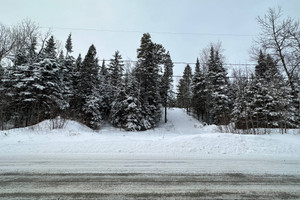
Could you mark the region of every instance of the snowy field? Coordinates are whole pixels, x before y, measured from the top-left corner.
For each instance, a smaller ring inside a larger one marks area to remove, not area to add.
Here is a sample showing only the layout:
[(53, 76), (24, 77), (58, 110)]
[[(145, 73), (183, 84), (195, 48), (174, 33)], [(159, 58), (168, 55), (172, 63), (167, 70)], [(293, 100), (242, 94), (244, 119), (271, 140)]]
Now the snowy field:
[[(300, 137), (299, 130), (294, 130), (287, 134), (274, 133), (267, 135), (243, 135), (227, 133), (221, 133), (216, 126), (204, 126), (196, 120), (189, 116), (181, 109), (170, 109), (168, 114), (169, 120), (167, 124), (162, 124), (155, 129), (142, 132), (127, 132), (107, 125), (99, 131), (94, 131), (74, 121), (67, 121), (62, 129), (50, 129), (52, 121), (45, 121), (36, 126), (10, 130), (0, 131), (0, 154), (1, 160), (0, 172), (7, 172), (13, 168), (15, 161), (17, 169), (21, 165), (31, 165), (32, 170), (45, 166), (36, 160), (44, 160), (49, 169), (63, 167), (57, 160), (62, 161), (66, 159), (72, 159), (69, 164), (78, 166), (81, 162), (81, 169), (85, 168), (82, 164), (93, 166), (93, 170), (100, 168), (107, 172), (123, 169), (125, 165), (114, 165), (115, 160), (130, 160), (132, 166), (159, 169), (167, 171), (173, 167), (176, 173), (176, 160), (187, 160), (181, 163), (183, 168), (189, 168), (193, 171), (199, 171), (202, 161), (206, 160), (207, 165), (202, 168), (208, 172), (219, 169), (221, 172), (225, 165), (229, 170), (238, 166), (237, 171), (244, 169), (251, 172), (251, 162), (259, 168), (279, 168), (273, 173), (292, 173), (300, 174)], [(271, 161), (281, 161), (279, 166)], [(287, 160), (290, 165), (285, 168), (284, 164)], [(147, 164), (146, 160), (151, 160), (151, 164)], [(90, 160), (98, 160), (95, 164)], [(250, 161), (245, 164), (245, 160)], [(99, 164), (103, 164), (102, 169)]]

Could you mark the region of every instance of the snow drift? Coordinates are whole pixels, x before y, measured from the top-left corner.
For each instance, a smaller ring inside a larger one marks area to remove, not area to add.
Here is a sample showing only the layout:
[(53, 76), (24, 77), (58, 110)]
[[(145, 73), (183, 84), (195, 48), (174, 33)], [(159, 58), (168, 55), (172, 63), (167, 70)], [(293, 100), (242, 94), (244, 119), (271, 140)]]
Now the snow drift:
[[(58, 121), (47, 120), (35, 126), (4, 131), (0, 131), (0, 152), (2, 155), (7, 154), (61, 154), (70, 153), (83, 154), (87, 153), (98, 154), (129, 154), (134, 155), (143, 154), (154, 155), (161, 154), (173, 156), (179, 155), (184, 156), (205, 156), (216, 155), (220, 156), (227, 155), (247, 157), (265, 156), (278, 157), (287, 157), (300, 158), (300, 135), (291, 133), (283, 135), (273, 133), (269, 135), (243, 135), (227, 133), (220, 133), (216, 126), (204, 126), (199, 122), (187, 114), (181, 109), (169, 109), (169, 120), (167, 124), (161, 123), (157, 128), (141, 132), (129, 132), (106, 125), (100, 131), (94, 131), (87, 127), (77, 122), (71, 121), (66, 121), (62, 124)], [(55, 124), (61, 127), (60, 129), (52, 129)]]

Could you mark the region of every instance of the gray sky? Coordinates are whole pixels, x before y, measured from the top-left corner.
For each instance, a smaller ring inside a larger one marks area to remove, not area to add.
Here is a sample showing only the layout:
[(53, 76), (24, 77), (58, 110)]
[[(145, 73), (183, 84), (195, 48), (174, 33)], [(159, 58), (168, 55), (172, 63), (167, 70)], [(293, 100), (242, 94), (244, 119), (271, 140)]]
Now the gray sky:
[[(0, 22), (7, 25), (12, 25), (26, 18), (33, 20), (42, 27), (53, 27), (53, 35), (64, 44), (70, 32), (72, 33), (74, 51), (72, 56), (77, 57), (79, 52), (84, 56), (92, 43), (96, 46), (99, 59), (110, 59), (116, 50), (119, 50), (124, 59), (136, 60), (136, 50), (139, 46), (141, 37), (144, 32), (149, 32), (154, 42), (162, 44), (170, 53), (173, 61), (195, 62), (196, 58), (200, 56), (200, 51), (211, 43), (221, 41), (223, 46), (226, 63), (251, 63), (249, 52), (254, 36), (260, 33), (256, 18), (265, 14), (269, 8), (281, 6), (285, 16), (300, 18), (300, 0), (30, 0), (0, 0), (1, 9), (0, 16)], [(174, 65), (174, 75), (181, 75), (185, 65)], [(161, 32), (178, 33), (200, 33), (198, 34), (167, 34)], [(113, 32), (109, 31), (78, 30), (81, 29), (113, 30)], [(66, 29), (56, 29), (60, 27)]]

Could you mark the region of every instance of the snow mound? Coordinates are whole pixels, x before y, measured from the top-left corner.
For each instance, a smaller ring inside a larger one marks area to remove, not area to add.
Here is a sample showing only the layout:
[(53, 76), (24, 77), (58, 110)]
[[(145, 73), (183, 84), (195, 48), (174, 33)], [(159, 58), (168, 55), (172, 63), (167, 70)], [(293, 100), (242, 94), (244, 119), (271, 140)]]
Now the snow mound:
[(27, 127), (22, 128), (18, 128), (9, 130), (1, 131), (0, 132), (5, 133), (5, 135), (12, 134), (16, 134), (20, 133), (25, 134), (30, 134), (34, 133), (39, 134), (60, 133), (69, 132), (67, 133), (74, 132), (81, 133), (94, 132), (92, 129), (78, 122), (71, 120), (62, 119), (61, 117), (57, 117), (57, 118), (49, 120), (45, 120), (35, 125)]
[[(204, 126), (198, 121), (189, 115), (182, 109), (168, 109), (168, 123), (161, 123), (157, 128), (141, 132), (127, 132), (121, 129), (115, 128), (107, 124), (104, 125), (101, 130), (95, 131), (77, 122), (68, 120), (63, 122), (59, 117), (55, 120), (47, 120), (41, 123), (31, 127), (0, 131), (0, 155), (21, 154), (53, 154), (57, 155), (64, 154), (87, 154), (112, 155), (116, 154), (139, 155), (143, 154), (152, 155), (158, 155), (162, 154), (172, 156), (177, 155), (198, 157), (216, 155), (237, 155), (243, 157), (256, 156), (254, 157), (265, 156), (275, 157), (282, 156), (287, 156), (300, 159), (300, 134), (286, 134), (282, 135), (278, 134), (260, 135), (244, 135), (225, 133), (221, 133), (217, 126), (212, 125)], [(53, 129), (55, 126), (61, 128)]]

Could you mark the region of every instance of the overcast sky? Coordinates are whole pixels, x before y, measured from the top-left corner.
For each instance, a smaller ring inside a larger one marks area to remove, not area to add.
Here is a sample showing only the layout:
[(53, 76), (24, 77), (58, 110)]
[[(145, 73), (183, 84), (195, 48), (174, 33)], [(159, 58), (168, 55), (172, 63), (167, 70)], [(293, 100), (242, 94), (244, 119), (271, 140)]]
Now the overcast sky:
[[(256, 16), (263, 16), (269, 8), (281, 6), (285, 16), (300, 18), (300, 0), (0, 0), (1, 9), (0, 16), (0, 22), (6, 25), (13, 25), (26, 18), (33, 20), (42, 27), (53, 27), (53, 35), (64, 44), (70, 32), (72, 33), (74, 51), (72, 56), (77, 57), (79, 52), (84, 56), (92, 43), (96, 46), (99, 59), (110, 59), (116, 50), (119, 50), (124, 59), (136, 60), (136, 50), (139, 46), (142, 34), (146, 32), (150, 33), (154, 42), (162, 44), (170, 53), (173, 61), (195, 62), (196, 58), (200, 56), (201, 49), (205, 48), (212, 42), (221, 41), (227, 63), (251, 63), (249, 52), (253, 39), (260, 31), (256, 20)], [(180, 75), (185, 65), (175, 65), (175, 75)]]

